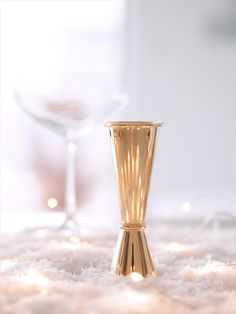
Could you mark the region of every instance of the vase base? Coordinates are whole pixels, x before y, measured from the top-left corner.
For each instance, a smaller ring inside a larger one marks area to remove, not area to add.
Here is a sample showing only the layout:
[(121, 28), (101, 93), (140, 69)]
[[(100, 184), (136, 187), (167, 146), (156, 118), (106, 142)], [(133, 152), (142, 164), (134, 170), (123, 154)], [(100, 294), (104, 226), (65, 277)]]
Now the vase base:
[(112, 263), (112, 270), (118, 275), (123, 275), (125, 276), (130, 275), (133, 273), (139, 273), (142, 277), (146, 277), (147, 275), (156, 276), (157, 274), (155, 267), (153, 258), (149, 250), (147, 242), (145, 233), (143, 229), (139, 230), (130, 230), (120, 229), (120, 231)]

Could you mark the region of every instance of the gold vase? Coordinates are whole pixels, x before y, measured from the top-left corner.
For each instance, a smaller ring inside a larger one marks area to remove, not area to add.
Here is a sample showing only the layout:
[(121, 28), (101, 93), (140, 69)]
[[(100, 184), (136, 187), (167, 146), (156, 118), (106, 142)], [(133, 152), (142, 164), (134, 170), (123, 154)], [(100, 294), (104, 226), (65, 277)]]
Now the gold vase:
[(144, 230), (145, 228), (145, 217), (154, 155), (157, 132), (162, 123), (144, 122), (110, 122), (105, 124), (109, 129), (111, 139), (112, 151), (119, 196), (121, 219), (120, 231), (112, 263), (112, 270), (119, 275), (130, 275), (137, 279), (145, 277), (148, 275), (155, 276), (157, 275), (152, 255), (149, 250)]

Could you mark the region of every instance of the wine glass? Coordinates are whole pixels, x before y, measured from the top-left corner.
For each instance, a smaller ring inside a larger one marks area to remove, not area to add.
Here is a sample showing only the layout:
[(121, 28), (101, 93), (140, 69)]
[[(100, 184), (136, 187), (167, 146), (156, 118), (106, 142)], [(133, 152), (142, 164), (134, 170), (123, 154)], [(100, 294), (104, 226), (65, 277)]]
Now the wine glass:
[(15, 90), (15, 97), (22, 110), (37, 122), (60, 135), (65, 139), (66, 147), (66, 171), (65, 194), (65, 220), (59, 229), (69, 229), (77, 225), (76, 215), (77, 211), (76, 184), (76, 161), (77, 139), (90, 133), (95, 127), (99, 123), (110, 113), (122, 108), (128, 100), (124, 91), (124, 80), (120, 75), (109, 73), (72, 73), (61, 76), (53, 76), (47, 75), (41, 76), (36, 74), (32, 75), (25, 75), (17, 79)]

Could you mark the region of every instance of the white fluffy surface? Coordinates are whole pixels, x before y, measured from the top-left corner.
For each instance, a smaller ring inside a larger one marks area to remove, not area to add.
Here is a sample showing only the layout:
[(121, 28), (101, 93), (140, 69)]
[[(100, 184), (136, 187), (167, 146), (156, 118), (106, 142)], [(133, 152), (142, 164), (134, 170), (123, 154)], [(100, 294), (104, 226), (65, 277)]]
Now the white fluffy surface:
[(76, 243), (78, 238), (55, 234), (44, 236), (41, 230), (33, 230), (23, 231), (17, 234), (1, 236), (0, 257), (1, 261), (0, 282), (0, 314), (64, 314), (84, 313), (88, 314), (155, 313), (165, 314), (166, 313), (231, 314), (236, 314), (236, 237), (235, 226), (220, 229), (204, 228), (191, 233), (191, 227), (165, 223), (148, 228), (147, 234), (157, 266), (158, 276), (139, 282), (132, 282), (130, 278), (114, 276), (110, 271), (112, 252), (118, 232), (118, 227), (114, 234), (106, 234), (96, 237), (87, 237), (86, 241)]

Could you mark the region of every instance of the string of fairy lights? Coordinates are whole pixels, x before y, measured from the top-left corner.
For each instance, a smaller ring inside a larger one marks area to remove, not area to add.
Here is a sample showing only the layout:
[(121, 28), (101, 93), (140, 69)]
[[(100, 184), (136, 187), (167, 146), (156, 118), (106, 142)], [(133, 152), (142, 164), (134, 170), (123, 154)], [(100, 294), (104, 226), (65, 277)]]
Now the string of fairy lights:
[[(231, 262), (213, 261), (209, 259), (205, 264), (197, 267), (192, 267), (190, 264), (189, 271), (189, 276), (193, 278), (201, 278), (209, 274), (222, 274), (236, 271), (236, 260)], [(192, 236), (197, 234), (205, 228), (207, 228), (216, 222), (219, 229), (222, 221), (227, 221), (236, 226), (236, 217), (232, 212), (232, 210), (216, 210), (207, 215), (189, 231), (187, 235), (188, 239)], [(50, 283), (50, 279), (42, 270), (35, 268), (31, 268), (25, 272), (16, 276), (16, 281), (28, 285), (46, 286)], [(69, 237), (59, 238), (57, 245), (58, 245), (64, 250), (69, 250), (73, 251), (83, 249), (91, 249), (94, 245), (83, 240), (79, 237), (75, 235)], [(192, 251), (192, 245), (185, 244), (183, 239), (186, 239), (186, 234), (182, 235), (177, 242), (166, 243), (160, 246), (160, 249), (164, 250), (173, 254), (177, 254), (182, 253), (184, 257), (185, 255), (189, 256), (189, 250)], [(0, 274), (8, 271), (17, 266), (21, 262), (17, 259), (5, 258), (0, 258)], [(207, 197), (207, 194), (202, 194), (190, 201), (186, 201), (182, 203), (181, 210), (186, 213), (191, 211), (194, 206), (203, 199)], [(47, 206), (52, 209), (54, 209), (58, 206), (58, 202), (56, 198), (50, 197), (47, 202)], [(143, 277), (139, 274), (134, 272), (130, 276), (132, 281), (137, 282), (142, 281)], [(38, 229), (37, 234), (38, 238), (47, 238), (48, 234), (43, 230)], [(228, 200), (231, 204), (235, 205), (235, 200), (225, 195), (223, 197)]]

